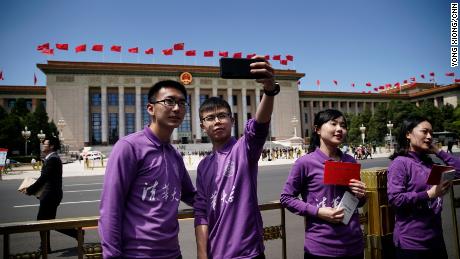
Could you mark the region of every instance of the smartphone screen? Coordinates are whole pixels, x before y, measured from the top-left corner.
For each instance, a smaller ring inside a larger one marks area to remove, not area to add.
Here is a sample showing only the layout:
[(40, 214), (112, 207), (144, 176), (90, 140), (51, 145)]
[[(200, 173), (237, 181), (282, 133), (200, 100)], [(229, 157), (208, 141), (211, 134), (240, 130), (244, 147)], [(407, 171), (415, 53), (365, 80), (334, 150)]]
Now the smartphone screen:
[(220, 74), (221, 78), (230, 79), (256, 79), (263, 78), (263, 75), (255, 75), (250, 72), (250, 64), (256, 62), (261, 62), (264, 60), (258, 59), (234, 58), (220, 58)]

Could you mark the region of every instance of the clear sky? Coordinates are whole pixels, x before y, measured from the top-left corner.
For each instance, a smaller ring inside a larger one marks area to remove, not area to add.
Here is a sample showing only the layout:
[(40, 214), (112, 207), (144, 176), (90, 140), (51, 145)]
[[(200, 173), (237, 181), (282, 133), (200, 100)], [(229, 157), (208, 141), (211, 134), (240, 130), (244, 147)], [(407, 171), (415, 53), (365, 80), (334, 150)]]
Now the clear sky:
[[(374, 0), (324, 1), (296, 0), (292, 1), (256, 0), (199, 0), (180, 1), (170, 0), (82, 0), (78, 1), (50, 0), (0, 0), (0, 69), (5, 79), (0, 84), (5, 85), (33, 85), (34, 72), (38, 79), (37, 85), (45, 85), (45, 75), (35, 67), (37, 63), (44, 63), (48, 60), (120, 62), (120, 54), (109, 51), (110, 45), (121, 45), (123, 49), (121, 56), (122, 62), (212, 65), (218, 65), (217, 51), (222, 51), (265, 54), (294, 55), (294, 61), (287, 66), (280, 65), (278, 61), (272, 61), (274, 68), (293, 69), (306, 75), (301, 81), (301, 90), (317, 90), (316, 81), (320, 80), (321, 90), (332, 91), (357, 91), (370, 90), (375, 86), (399, 82), (416, 76), (418, 82), (428, 82), (430, 72), (434, 72), (438, 83), (447, 84), (453, 81), (453, 77), (445, 77), (446, 72), (455, 72), (460, 79), (460, 68), (450, 68), (450, 0)], [(178, 42), (185, 42), (185, 49), (197, 50), (197, 57), (184, 57), (183, 51), (175, 52), (173, 56), (164, 56), (160, 52)], [(53, 48), (55, 43), (69, 43), (69, 51), (55, 50), (55, 56), (46, 56), (36, 50), (37, 45), (48, 42)], [(104, 44), (104, 53), (94, 52), (90, 49), (93, 44)], [(74, 47), (87, 43), (87, 52), (75, 54)], [(203, 58), (203, 50), (215, 50), (214, 58)], [(127, 48), (140, 47), (140, 54), (129, 54)], [(142, 52), (152, 46), (155, 50), (154, 56), (146, 55)], [(372, 82), (372, 88), (364, 86), (366, 82)], [(339, 85), (335, 86), (332, 80), (337, 80)], [(425, 75), (426, 79), (420, 78), (421, 73)], [(352, 81), (357, 85), (351, 88)]]

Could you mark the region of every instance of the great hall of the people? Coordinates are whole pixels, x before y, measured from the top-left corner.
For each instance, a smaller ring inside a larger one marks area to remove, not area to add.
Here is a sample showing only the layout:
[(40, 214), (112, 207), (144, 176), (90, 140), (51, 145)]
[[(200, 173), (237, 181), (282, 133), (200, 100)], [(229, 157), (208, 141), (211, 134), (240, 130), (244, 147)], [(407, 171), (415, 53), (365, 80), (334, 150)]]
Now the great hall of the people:
[[(228, 101), (231, 107), (235, 123), (232, 134), (239, 137), (242, 133), (245, 122), (254, 115), (263, 93), (262, 87), (253, 80), (228, 80), (219, 78), (219, 67), (204, 66), (149, 64), (49, 61), (36, 66), (46, 75), (46, 86), (0, 86), (0, 105), (9, 112), (18, 98), (24, 98), (30, 110), (34, 110), (38, 103), (44, 103), (50, 119), (56, 123), (60, 120), (66, 122), (62, 134), (66, 143), (74, 150), (84, 146), (101, 145), (112, 145), (121, 137), (142, 129), (150, 121), (146, 109), (148, 89), (156, 82), (167, 79), (181, 81), (186, 87), (189, 106), (183, 124), (173, 132), (173, 142), (178, 143), (204, 143), (209, 141), (205, 133), (201, 131), (198, 110), (201, 103), (210, 96), (218, 96)], [(319, 111), (328, 108), (334, 108), (346, 113), (360, 113), (367, 109), (373, 112), (377, 104), (398, 100), (412, 102), (418, 104), (422, 101), (431, 101), (438, 107), (448, 104), (458, 106), (460, 96), (460, 84), (441, 86), (431, 83), (417, 83), (411, 86), (404, 84), (400, 90), (389, 90), (377, 93), (327, 92), (299, 90), (297, 82), (306, 75), (293, 70), (276, 70), (276, 80), (281, 84), (281, 92), (275, 99), (275, 104), (271, 127), (271, 140), (281, 140), (291, 138), (294, 134), (294, 126), (299, 137), (308, 137), (311, 132), (314, 115)]]

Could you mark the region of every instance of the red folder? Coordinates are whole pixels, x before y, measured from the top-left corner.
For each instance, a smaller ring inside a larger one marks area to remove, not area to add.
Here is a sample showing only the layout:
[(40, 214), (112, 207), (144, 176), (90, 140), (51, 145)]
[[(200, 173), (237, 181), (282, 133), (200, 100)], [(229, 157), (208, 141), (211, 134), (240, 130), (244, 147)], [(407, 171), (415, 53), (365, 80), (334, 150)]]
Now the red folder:
[(360, 180), (360, 171), (361, 165), (357, 163), (345, 162), (325, 161), (324, 178), (324, 184), (344, 185), (347, 186), (349, 185), (349, 181), (352, 179)]
[(434, 164), (432, 168), (429, 176), (427, 180), (427, 184), (434, 185), (436, 185), (440, 183), (441, 182), (442, 174), (445, 173), (454, 171), (453, 174), (455, 171), (455, 170), (452, 166), (448, 166), (438, 165)]

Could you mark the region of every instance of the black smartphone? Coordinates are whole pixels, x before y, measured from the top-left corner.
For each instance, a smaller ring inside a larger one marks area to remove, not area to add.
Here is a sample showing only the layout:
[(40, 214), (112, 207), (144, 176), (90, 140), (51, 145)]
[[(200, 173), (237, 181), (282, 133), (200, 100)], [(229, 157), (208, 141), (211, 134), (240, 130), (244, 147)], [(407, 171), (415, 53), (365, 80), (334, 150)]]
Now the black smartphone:
[(220, 62), (220, 77), (227, 79), (259, 79), (264, 77), (264, 75), (260, 75), (254, 74), (250, 72), (251, 68), (250, 69), (250, 64), (256, 62), (262, 62), (265, 60), (259, 59), (235, 58), (221, 58), (219, 64)]

